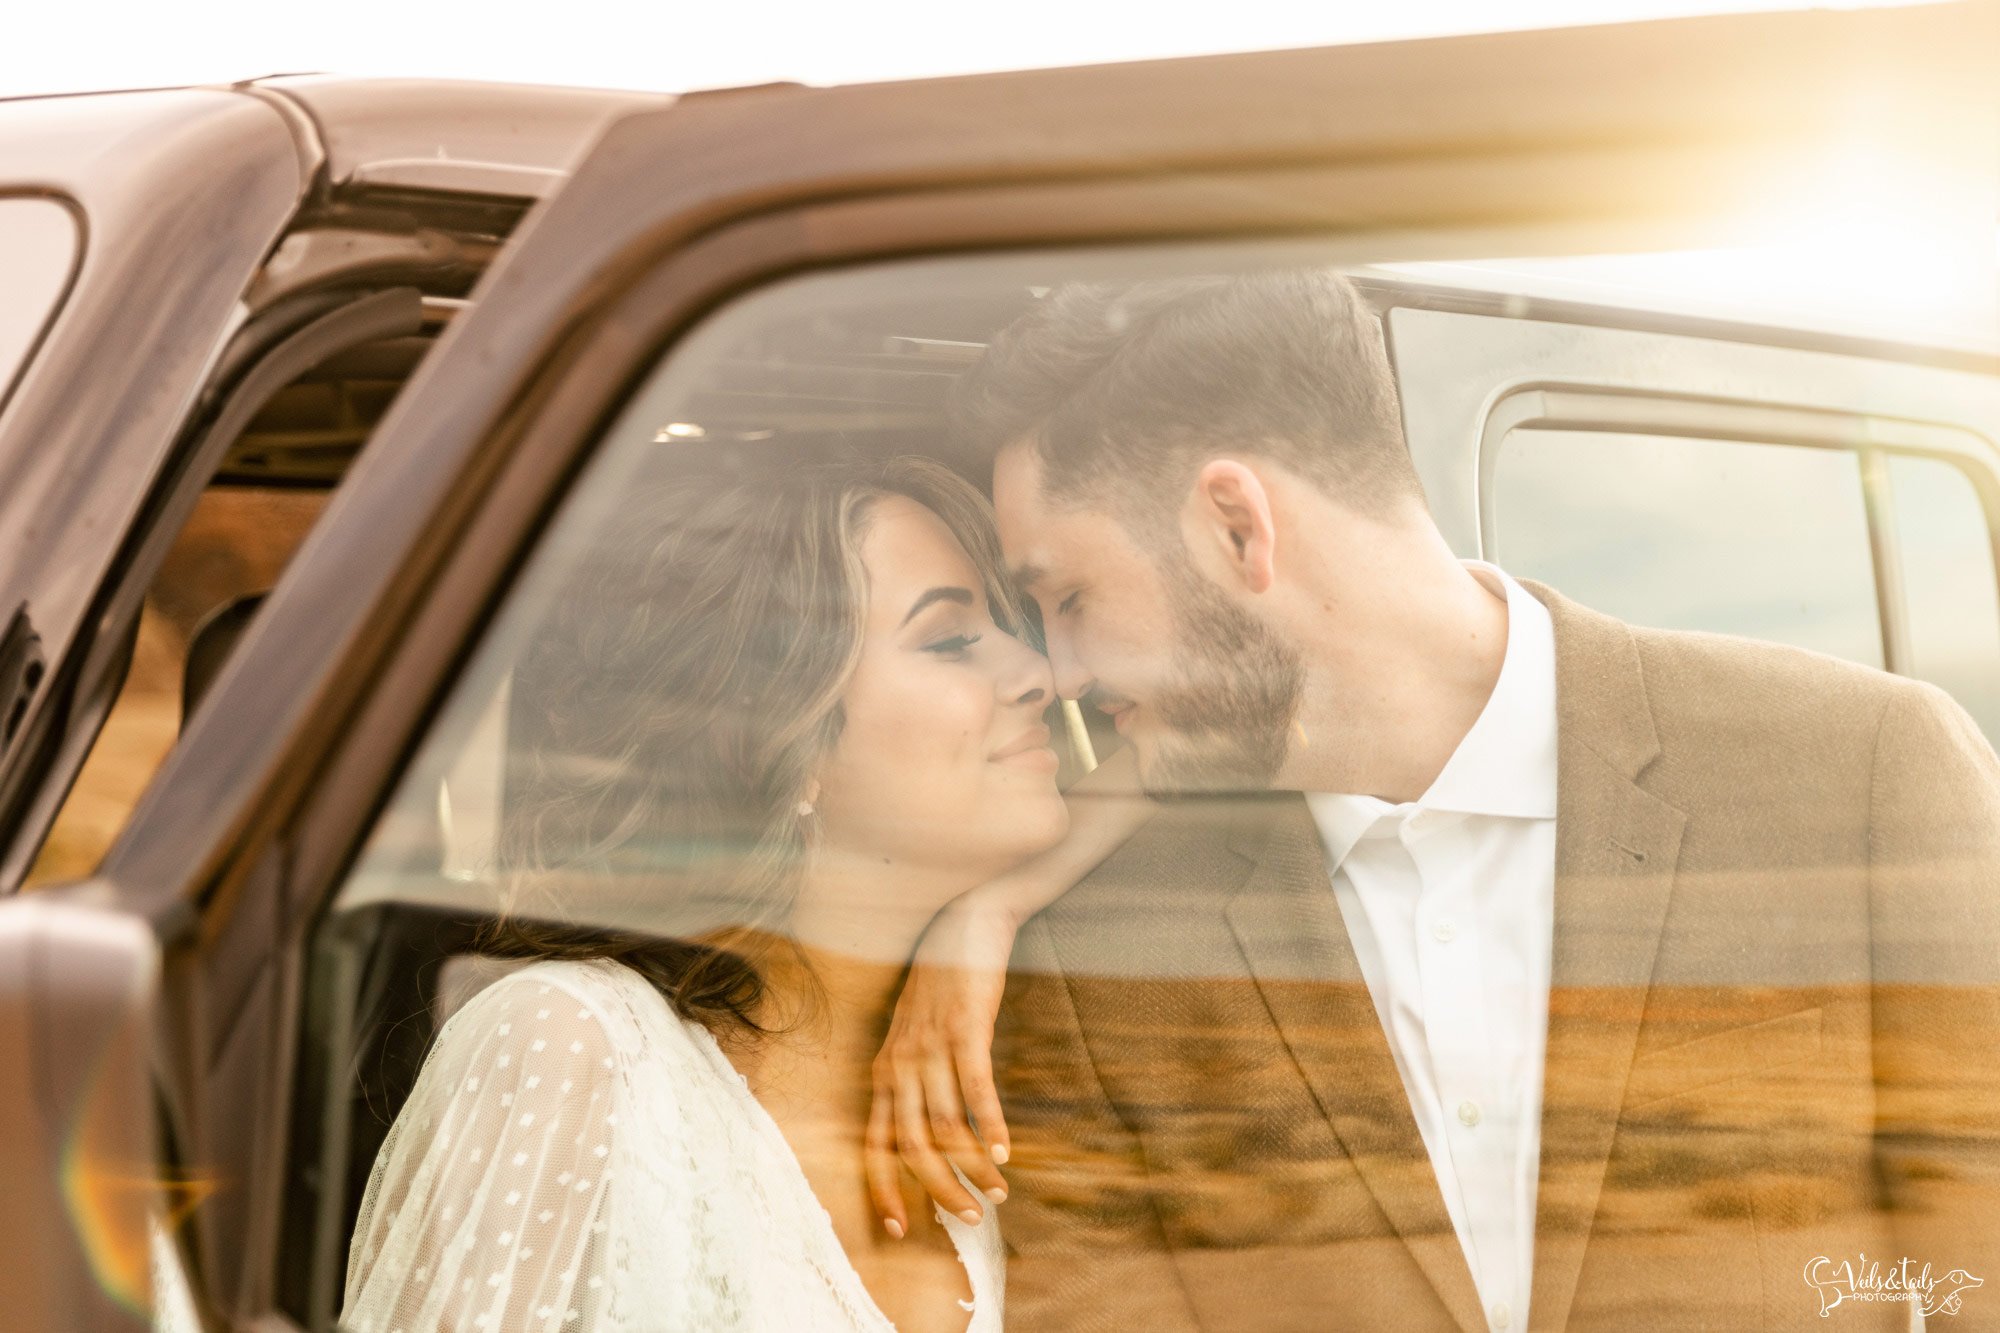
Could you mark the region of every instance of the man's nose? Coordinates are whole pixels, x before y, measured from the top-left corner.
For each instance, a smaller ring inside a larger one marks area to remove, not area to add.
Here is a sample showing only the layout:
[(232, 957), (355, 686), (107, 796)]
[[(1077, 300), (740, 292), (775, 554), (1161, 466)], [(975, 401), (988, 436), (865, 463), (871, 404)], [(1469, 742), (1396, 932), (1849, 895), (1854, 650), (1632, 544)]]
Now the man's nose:
[(1049, 662), (1057, 692), (1063, 699), (1080, 700), (1094, 683), (1094, 678), (1084, 666), (1069, 636), (1059, 628), (1048, 630), (1045, 634)]

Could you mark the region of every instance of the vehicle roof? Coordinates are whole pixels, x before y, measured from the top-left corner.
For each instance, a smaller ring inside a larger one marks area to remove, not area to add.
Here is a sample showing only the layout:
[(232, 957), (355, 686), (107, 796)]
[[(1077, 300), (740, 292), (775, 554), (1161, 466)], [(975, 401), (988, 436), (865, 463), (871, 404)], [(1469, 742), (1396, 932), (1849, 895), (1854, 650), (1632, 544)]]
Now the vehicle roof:
[(674, 100), (672, 94), (473, 81), (290, 75), (253, 80), (247, 86), (276, 93), (301, 108), (317, 127), (325, 154), (328, 185), (441, 190), (541, 198), (561, 182), (609, 122), (633, 111), (661, 108)]
[[(427, 191), (540, 200), (561, 184), (608, 125), (629, 113), (663, 108), (677, 99), (672, 93), (462, 80), (295, 74), (249, 80), (236, 86), (273, 95), (303, 114), (316, 130), (327, 187)], [(1738, 262), (1724, 273), (1735, 288), (1709, 280), (1683, 256), (1585, 257), (1581, 261), (1483, 260), (1476, 263), (1387, 263), (1367, 267), (1387, 283), (1479, 297), (1526, 298), (1544, 306), (1690, 320), (1701, 325), (1825, 336), (1885, 350), (1898, 345), (1926, 359), (1943, 359), (1990, 370), (2000, 358), (2000, 284), (1964, 282), (1944, 302), (1905, 302), (1893, 312), (1840, 301), (1789, 273), (1790, 282), (1767, 282), (1776, 265)], [(1868, 273), (1870, 295), (1909, 285), (1908, 264), (1887, 263)], [(0, 105), (60, 99), (1, 99)], [(81, 101), (116, 95), (83, 94)]]
[[(1547, 316), (1562, 312), (1618, 322), (1615, 311), (1717, 333), (1729, 327), (1753, 341), (1787, 341), (1789, 333), (1866, 353), (1906, 355), (1993, 370), (2000, 359), (2000, 289), (1967, 282), (1941, 301), (1906, 300), (1887, 310), (1870, 298), (1909, 282), (1911, 265), (1890, 263), (1870, 274), (1857, 302), (1840, 299), (1856, 290), (1829, 292), (1768, 244), (1762, 258), (1743, 250), (1711, 267), (1701, 255), (1587, 256), (1572, 260), (1491, 259), (1473, 263), (1396, 263), (1368, 266), (1385, 283), (1477, 297), (1526, 298)], [(610, 123), (632, 112), (662, 108), (677, 99), (668, 93), (440, 79), (359, 78), (311, 74), (261, 78), (246, 85), (278, 94), (302, 109), (317, 127), (327, 159), (327, 186), (460, 192), (539, 199), (559, 185)]]

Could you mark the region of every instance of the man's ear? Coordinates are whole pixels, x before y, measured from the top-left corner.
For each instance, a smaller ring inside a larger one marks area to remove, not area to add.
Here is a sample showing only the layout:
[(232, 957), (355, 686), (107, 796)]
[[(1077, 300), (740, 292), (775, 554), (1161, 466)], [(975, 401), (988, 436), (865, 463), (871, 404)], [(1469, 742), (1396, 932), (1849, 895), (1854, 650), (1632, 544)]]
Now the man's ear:
[(1275, 526), (1270, 495), (1258, 474), (1243, 463), (1228, 459), (1215, 459), (1202, 466), (1190, 495), (1187, 517), (1192, 524), (1191, 541), (1201, 543), (1251, 593), (1267, 592), (1275, 580)]

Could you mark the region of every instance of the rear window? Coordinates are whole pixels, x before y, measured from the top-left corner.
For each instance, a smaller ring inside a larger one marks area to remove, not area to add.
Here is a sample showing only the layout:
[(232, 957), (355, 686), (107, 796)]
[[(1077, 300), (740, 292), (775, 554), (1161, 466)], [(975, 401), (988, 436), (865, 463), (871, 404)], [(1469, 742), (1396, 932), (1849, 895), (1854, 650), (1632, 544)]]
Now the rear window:
[(1851, 451), (1663, 436), (1521, 429), (1503, 437), (1493, 479), (1496, 559), (1504, 568), (1563, 589), (1582, 602), (1638, 623), (1666, 628), (1754, 634), (1877, 667), (1884, 661), (1860, 455)]

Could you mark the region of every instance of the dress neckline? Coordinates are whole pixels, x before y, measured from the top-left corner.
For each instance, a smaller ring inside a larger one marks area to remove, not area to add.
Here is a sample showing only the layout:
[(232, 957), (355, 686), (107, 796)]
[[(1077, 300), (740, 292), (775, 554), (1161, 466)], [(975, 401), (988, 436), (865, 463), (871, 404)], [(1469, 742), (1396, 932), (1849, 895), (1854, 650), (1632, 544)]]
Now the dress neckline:
[[(730, 1060), (708, 1028), (670, 1011), (670, 1017), (691, 1031), (695, 1041), (723, 1083), (744, 1103), (745, 1112), (774, 1152), (789, 1167), (791, 1177), (820, 1240), (838, 1260), (838, 1280), (846, 1286), (845, 1298), (885, 1329), (893, 1330), (896, 1326), (880, 1308), (840, 1240), (832, 1218), (814, 1190), (789, 1140)], [(951, 1240), (960, 1265), (966, 1274), (972, 1302), (957, 1302), (968, 1314), (965, 1333), (972, 1333), (980, 1326), (979, 1311), (993, 1299), (981, 1275), (983, 1267), (972, 1249), (981, 1228), (993, 1225), (992, 1206), (988, 1203), (978, 1224), (968, 1224), (933, 1203), (933, 1211)], [(954, 1165), (952, 1169), (969, 1190), (973, 1188)]]

